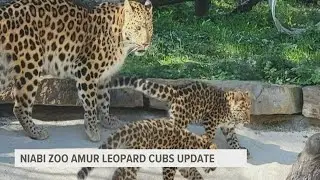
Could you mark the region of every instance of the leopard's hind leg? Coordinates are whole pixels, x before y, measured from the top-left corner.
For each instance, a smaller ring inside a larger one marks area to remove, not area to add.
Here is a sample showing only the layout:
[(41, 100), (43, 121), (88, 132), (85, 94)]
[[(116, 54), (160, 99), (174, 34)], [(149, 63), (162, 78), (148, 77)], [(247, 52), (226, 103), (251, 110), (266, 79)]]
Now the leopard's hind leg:
[(215, 138), (217, 126), (218, 126), (218, 121), (213, 117), (215, 116), (207, 116), (209, 117), (204, 117), (203, 120), (203, 125), (205, 129), (205, 133), (202, 135), (206, 135), (209, 139), (213, 140)]
[[(37, 34), (32, 37), (25, 37), (25, 43), (31, 47), (12, 54), (12, 60), (14, 64), (12, 72), (14, 79), (14, 93), (13, 91), (14, 99), (14, 106), (13, 111), (15, 116), (19, 121), (23, 128), (31, 138), (40, 140), (48, 138), (48, 132), (43, 128), (36, 125), (35, 124), (32, 119), (32, 109), (38, 87), (40, 80), (41, 67), (43, 63), (43, 50), (38, 39)], [(15, 46), (11, 48), (16, 48)]]

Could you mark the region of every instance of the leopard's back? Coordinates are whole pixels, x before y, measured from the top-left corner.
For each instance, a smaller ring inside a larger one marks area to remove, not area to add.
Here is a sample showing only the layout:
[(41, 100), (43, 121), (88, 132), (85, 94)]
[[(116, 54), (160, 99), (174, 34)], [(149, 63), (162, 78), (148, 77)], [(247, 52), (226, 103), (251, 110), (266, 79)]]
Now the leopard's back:
[(211, 110), (212, 112), (213, 107), (217, 108), (222, 105), (220, 100), (220, 96), (223, 95), (221, 90), (215, 87), (207, 86), (206, 84), (199, 82), (195, 82), (184, 87), (178, 89), (176, 95), (173, 99), (170, 104), (169, 114), (172, 119), (184, 119), (188, 123), (192, 122), (197, 123), (201, 121)]
[(130, 148), (135, 149), (170, 149), (199, 148), (206, 148), (203, 146), (208, 145), (202, 143), (206, 141), (203, 138), (185, 129), (178, 128), (174, 126), (174, 121), (167, 118), (161, 118), (159, 119), (151, 119), (143, 120), (128, 124), (120, 128), (110, 136), (108, 137), (107, 142), (100, 147), (102, 149)]

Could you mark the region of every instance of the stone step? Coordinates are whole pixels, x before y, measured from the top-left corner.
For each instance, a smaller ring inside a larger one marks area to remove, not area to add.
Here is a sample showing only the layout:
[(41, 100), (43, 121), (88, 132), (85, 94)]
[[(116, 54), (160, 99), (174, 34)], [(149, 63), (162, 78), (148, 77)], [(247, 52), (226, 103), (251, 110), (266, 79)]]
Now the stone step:
[[(282, 85), (272, 84), (254, 81), (238, 81), (198, 80), (225, 89), (236, 89), (247, 90), (250, 92), (252, 99), (252, 115), (263, 115), (286, 114), (290, 115), (295, 114), (302, 114), (307, 117), (320, 119), (320, 86), (314, 86), (302, 87), (295, 85)], [(48, 105), (71, 106), (81, 106), (80, 102), (77, 95), (77, 89), (74, 81), (66, 79), (45, 79), (40, 84), (36, 98), (35, 105)], [(129, 89), (110, 90), (111, 98), (111, 107), (121, 107), (128, 108), (145, 107), (164, 110), (167, 110), (167, 104), (146, 96), (139, 92)], [(155, 79), (153, 78), (149, 81), (166, 84), (182, 85), (197, 80), (185, 79), (178, 79), (174, 80), (170, 79)], [(11, 89), (8, 90), (0, 94), (0, 103), (13, 103), (11, 95)]]

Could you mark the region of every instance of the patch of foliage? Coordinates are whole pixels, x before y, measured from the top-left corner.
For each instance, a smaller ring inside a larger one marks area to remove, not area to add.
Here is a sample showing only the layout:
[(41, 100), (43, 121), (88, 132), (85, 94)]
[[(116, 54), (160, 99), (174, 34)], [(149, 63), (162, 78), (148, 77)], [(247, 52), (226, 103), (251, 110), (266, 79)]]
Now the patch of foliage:
[(296, 27), (309, 29), (303, 35), (293, 36), (278, 33), (272, 21), (270, 10), (266, 1), (261, 2), (248, 13), (230, 14), (236, 5), (234, 1), (229, 0), (213, 0), (209, 18), (198, 18), (194, 16), (194, 6), (192, 2), (162, 7), (154, 11), (154, 21), (155, 31), (153, 45), (146, 55), (139, 57), (131, 55), (126, 60), (125, 67), (121, 70), (121, 74), (145, 77), (170, 78), (185, 78), (233, 80), (256, 80), (281, 84), (286, 83), (306, 85), (313, 84), (320, 84), (320, 26), (315, 26), (320, 20), (319, 6), (307, 6), (294, 0), (278, 0), (276, 12), (279, 19), (286, 27)]

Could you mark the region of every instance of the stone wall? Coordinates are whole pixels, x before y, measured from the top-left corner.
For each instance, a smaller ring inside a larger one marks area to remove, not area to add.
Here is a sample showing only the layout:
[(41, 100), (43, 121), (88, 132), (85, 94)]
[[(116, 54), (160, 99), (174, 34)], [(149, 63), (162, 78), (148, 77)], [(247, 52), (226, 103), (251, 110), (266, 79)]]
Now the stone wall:
[(320, 119), (320, 87), (319, 85), (317, 86), (307, 86), (302, 88), (303, 94), (303, 98), (304, 102), (303, 103), (302, 114), (306, 117), (314, 118), (316, 119)]
[[(314, 86), (302, 87), (294, 85), (281, 85), (271, 84), (253, 81), (203, 81), (210, 85), (214, 85), (226, 89), (235, 89), (248, 90), (251, 94), (253, 104), (252, 109), (252, 114), (265, 116), (272, 115), (302, 115), (309, 118), (320, 119), (320, 86)], [(44, 79), (40, 84), (35, 104), (42, 105), (78, 106), (81, 106), (77, 95), (77, 89), (73, 80)], [(144, 96), (142, 93), (129, 89), (121, 89), (117, 90), (111, 90), (111, 107), (143, 107), (167, 110), (167, 104), (158, 100)], [(184, 79), (171, 80), (165, 79), (148, 79), (158, 83), (182, 85), (196, 80)], [(0, 103), (12, 103), (11, 91), (10, 89), (0, 94)]]

